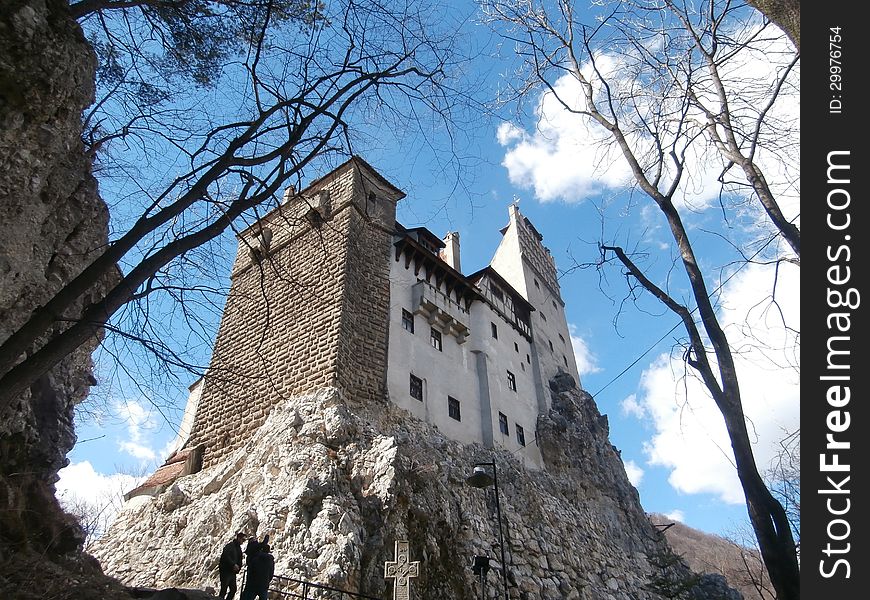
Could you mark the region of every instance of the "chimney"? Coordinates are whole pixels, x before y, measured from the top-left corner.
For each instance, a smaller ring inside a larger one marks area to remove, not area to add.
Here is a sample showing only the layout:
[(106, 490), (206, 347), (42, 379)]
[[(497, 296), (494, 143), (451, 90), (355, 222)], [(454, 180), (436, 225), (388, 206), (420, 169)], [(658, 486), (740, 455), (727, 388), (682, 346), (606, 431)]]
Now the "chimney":
[(441, 252), (442, 259), (455, 270), (461, 273), (460, 260), (460, 249), (459, 232), (449, 232), (443, 239), (446, 245), (446, 246)]
[(285, 190), (282, 199), (281, 204), (285, 204), (291, 200), (296, 194), (296, 190), (294, 185), (289, 185)]

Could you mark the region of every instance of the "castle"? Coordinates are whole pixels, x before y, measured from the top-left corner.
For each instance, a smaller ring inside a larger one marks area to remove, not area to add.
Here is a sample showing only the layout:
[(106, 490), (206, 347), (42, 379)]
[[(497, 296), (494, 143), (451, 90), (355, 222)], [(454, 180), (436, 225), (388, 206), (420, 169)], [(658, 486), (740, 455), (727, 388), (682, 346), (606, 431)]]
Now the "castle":
[[(129, 493), (126, 507), (90, 550), (106, 571), (127, 585), (202, 588), (215, 582), (218, 550), (235, 531), (270, 536), (282, 585), (321, 585), (388, 598), (388, 568), (397, 562), (400, 543), (406, 559), (419, 565), (412, 588), (425, 600), (470, 600), (474, 598), (597, 600), (663, 600), (672, 582), (688, 581), (688, 570), (671, 560), (667, 543), (646, 517), (610, 436), (607, 419), (580, 387), (554, 264), (534, 226), (513, 205), (491, 264), (467, 276), (461, 272), (459, 236), (450, 232), (442, 239), (424, 228), (407, 228), (396, 222), (396, 204), (404, 194), (356, 156), (299, 192), (290, 189), (276, 208), (240, 233), (230, 288), (207, 374), (192, 387), (175, 453), (143, 484)], [(468, 474), (487, 464), (492, 470), (494, 490), (481, 490)], [(471, 560), (490, 560), (496, 575), (475, 572)]]
[(289, 188), (280, 206), (240, 233), (231, 286), (207, 376), (192, 386), (175, 454), (154, 476), (127, 496), (156, 494), (175, 478), (217, 462), (244, 443), (250, 433), (263, 423), (270, 409), (283, 398), (334, 385), (361, 403), (389, 400), (457, 441), (501, 447), (517, 454), (530, 469), (543, 466), (535, 435), (537, 417), (549, 410), (548, 380), (560, 373), (568, 373), (580, 384), (554, 261), (533, 224), (512, 204), (500, 243), (489, 266), (465, 276), (461, 271), (459, 233), (451, 232), (442, 239), (423, 227), (406, 228), (396, 221), (396, 204), (405, 194), (359, 157), (354, 157), (298, 193)]

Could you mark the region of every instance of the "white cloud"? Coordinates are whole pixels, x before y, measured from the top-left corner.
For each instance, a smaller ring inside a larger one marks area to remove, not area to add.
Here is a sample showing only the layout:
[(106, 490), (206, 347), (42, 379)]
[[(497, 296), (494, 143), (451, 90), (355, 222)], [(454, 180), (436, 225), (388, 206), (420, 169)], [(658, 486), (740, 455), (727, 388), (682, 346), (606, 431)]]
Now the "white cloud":
[(147, 443), (146, 437), (156, 429), (158, 424), (151, 409), (142, 403), (134, 400), (118, 401), (113, 406), (115, 414), (125, 423), (128, 439), (118, 441), (119, 449), (123, 452), (141, 460), (152, 460), (157, 458), (157, 454)]
[(574, 324), (569, 324), (570, 339), (576, 362), (579, 374), (581, 377), (588, 374), (600, 372), (601, 370), (597, 363), (597, 359), (590, 349), (585, 340), (580, 337)]
[[(533, 189), (537, 198), (543, 202), (553, 201), (578, 202), (597, 194), (606, 188), (623, 188), (630, 182), (630, 170), (627, 164), (606, 142), (605, 130), (587, 119), (565, 110), (552, 93), (541, 95), (536, 111), (537, 123), (535, 132), (530, 134), (513, 125), (504, 124), (499, 128), (497, 136), (500, 144), (509, 148), (503, 161), (511, 182), (524, 189)], [(559, 97), (583, 107), (581, 87), (572, 77), (562, 77), (554, 85)]]
[(638, 487), (643, 479), (644, 470), (631, 460), (624, 461), (624, 465), (628, 479), (633, 486)]
[(144, 461), (148, 461), (156, 459), (157, 455), (155, 451), (149, 447), (132, 441), (121, 441), (119, 444), (119, 448), (125, 453), (133, 457)]
[[(775, 455), (784, 433), (799, 428), (799, 360), (796, 336), (783, 323), (797, 324), (799, 320), (799, 268), (789, 265), (780, 270), (776, 298), (781, 302), (775, 309), (765, 300), (773, 281), (772, 267), (753, 265), (744, 269), (726, 285), (722, 299), (721, 321), (736, 352), (735, 359), (743, 403), (757, 464), (763, 472)], [(644, 444), (649, 463), (670, 469), (669, 482), (678, 491), (684, 493), (712, 493), (729, 503), (739, 504), (745, 501), (733, 464), (733, 455), (721, 415), (701, 383), (691, 375), (684, 377), (684, 364), (679, 356), (662, 355), (643, 373), (636, 402), (649, 414), (656, 433)]]
[[(540, 202), (560, 201), (574, 203), (609, 191), (622, 191), (632, 184), (633, 176), (628, 164), (612, 141), (608, 132), (589, 117), (571, 111), (584, 111), (588, 106), (581, 85), (572, 74), (566, 74), (553, 82), (553, 89), (540, 93), (534, 114), (534, 129), (526, 130), (507, 122), (498, 128), (496, 139), (506, 150), (503, 164), (513, 185), (531, 190)], [(769, 136), (775, 146), (772, 152), (764, 143), (756, 149), (756, 158), (770, 182), (788, 182), (775, 190), (788, 219), (799, 214), (799, 189), (793, 189), (799, 178), (798, 168), (799, 130), (799, 95), (791, 86), (784, 86), (778, 103), (767, 116), (768, 125), (775, 125), (781, 129)], [(723, 84), (731, 91), (732, 121), (745, 131), (751, 131), (759, 108), (759, 99), (768, 94), (777, 72), (788, 58), (788, 43), (784, 37), (762, 48), (741, 52), (722, 65)], [(606, 80), (614, 97), (631, 98), (621, 117), (628, 140), (640, 162), (655, 146), (649, 137), (638, 134), (644, 125), (633, 112), (654, 114), (662, 111), (662, 100), (638, 87), (643, 78), (635, 75), (635, 64), (628, 63), (630, 57), (596, 54), (596, 67)], [(702, 136), (686, 149), (686, 165), (681, 186), (674, 199), (678, 206), (694, 211), (716, 207), (721, 186), (718, 180), (725, 163), (720, 154)], [(601, 97), (602, 84), (588, 61), (579, 67), (587, 80), (592, 82), (598, 107), (607, 105)], [(697, 87), (693, 90), (715, 111), (719, 109), (713, 90), (706, 91)], [(702, 125), (707, 119), (696, 108), (680, 126)], [(725, 179), (746, 184), (741, 170), (731, 167)], [(665, 190), (674, 174), (669, 162), (665, 160), (665, 172), (660, 189)], [(678, 98), (668, 110), (676, 117), (670, 126), (676, 130), (677, 116), (682, 114)], [(671, 134), (666, 131), (662, 134), (665, 148), (670, 147)]]
[(621, 402), (620, 406), (622, 411), (622, 414), (628, 416), (633, 416), (639, 419), (643, 419), (646, 415), (646, 410), (643, 404), (638, 401), (636, 394), (631, 394)]
[(79, 518), (91, 539), (98, 537), (105, 531), (123, 505), (123, 494), (137, 486), (144, 478), (118, 473), (108, 475), (97, 472), (88, 461), (73, 463), (59, 471), (59, 480), (56, 485), (56, 496), (64, 508)]
[(685, 522), (685, 516), (683, 510), (676, 509), (664, 514), (665, 516), (674, 521), (681, 522), (681, 523)]

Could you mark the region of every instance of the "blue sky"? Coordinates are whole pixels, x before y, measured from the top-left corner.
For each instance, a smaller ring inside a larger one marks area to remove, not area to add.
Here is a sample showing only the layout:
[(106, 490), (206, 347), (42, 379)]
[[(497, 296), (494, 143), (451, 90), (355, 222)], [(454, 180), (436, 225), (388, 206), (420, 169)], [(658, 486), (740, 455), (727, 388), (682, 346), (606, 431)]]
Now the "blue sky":
[[(562, 274), (560, 282), (584, 389), (592, 393), (600, 411), (609, 417), (611, 441), (621, 452), (629, 477), (638, 489), (644, 510), (668, 514), (697, 529), (731, 536), (746, 530), (746, 515), (720, 416), (695, 381), (683, 378), (680, 355), (671, 351), (684, 336), (676, 317), (651, 300), (623, 303), (628, 290), (620, 270), (571, 269), (576, 264), (596, 261), (600, 238), (628, 240), (648, 250), (651, 271), (662, 281), (669, 277), (673, 251), (661, 217), (639, 196), (628, 196), (625, 168), (617, 159), (601, 170), (601, 156), (591, 144), (596, 134), (541, 95), (534, 95), (523, 113), (503, 113), (500, 118), (477, 118), (457, 135), (458, 152), (467, 158), (459, 175), (419, 139), (381, 132), (356, 151), (408, 195), (398, 207), (398, 219), (406, 226), (426, 226), (440, 236), (451, 230), (460, 232), (463, 270), (468, 274), (488, 264), (508, 218), (507, 206), (515, 200), (541, 233)], [(708, 165), (699, 156), (697, 182), (686, 202), (688, 219), (701, 261), (714, 273), (711, 285), (722, 284), (721, 315), (742, 350), (739, 364), (746, 408), (758, 440), (756, 450), (762, 470), (785, 432), (797, 427), (799, 417), (798, 354), (783, 322), (799, 323), (798, 270), (785, 267), (778, 275), (779, 312), (764, 309), (774, 275), (768, 266), (720, 268), (733, 258), (715, 232), (720, 221)], [(69, 456), (72, 465), (60, 475), (59, 494), (66, 498), (114, 495), (132, 485), (133, 477), (150, 471), (167, 457), (192, 376), (178, 375), (174, 386), (138, 386), (113, 366), (107, 352), (98, 355), (100, 385), (93, 390), (103, 409), (82, 415), (78, 428), (79, 442)], [(493, 93), (512, 66), (509, 58), (474, 63), (483, 94), (489, 85)], [(463, 23), (477, 44), (487, 49), (492, 39), (471, 21)], [(741, 338), (747, 319), (763, 342)], [(745, 214), (741, 226), (750, 230), (754, 216)], [(231, 237), (224, 239), (228, 255), (235, 251)], [(308, 181), (324, 173), (313, 169), (306, 173)], [(208, 348), (200, 343), (199, 353), (207, 361)], [(226, 286), (226, 270), (215, 275)], [(457, 18), (471, 5), (460, 3)], [(796, 199), (787, 210), (798, 211)]]

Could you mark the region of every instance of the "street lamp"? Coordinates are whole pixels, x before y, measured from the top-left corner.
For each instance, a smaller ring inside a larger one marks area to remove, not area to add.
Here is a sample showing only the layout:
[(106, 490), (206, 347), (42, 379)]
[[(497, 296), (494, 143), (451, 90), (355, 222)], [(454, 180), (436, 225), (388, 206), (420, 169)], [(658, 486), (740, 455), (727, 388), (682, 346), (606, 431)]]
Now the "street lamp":
[[(507, 577), (507, 567), (505, 557), (505, 549), (502, 530), (502, 519), (501, 515), (497, 476), (497, 471), (495, 461), (483, 462), (475, 464), (472, 474), (466, 478), (466, 483), (473, 487), (482, 489), (494, 484), (496, 510), (497, 514), (498, 528), (498, 535), (500, 551), (502, 576), (505, 600), (509, 600), (508, 584)], [(492, 467), (492, 476), (490, 476), (485, 467)]]

